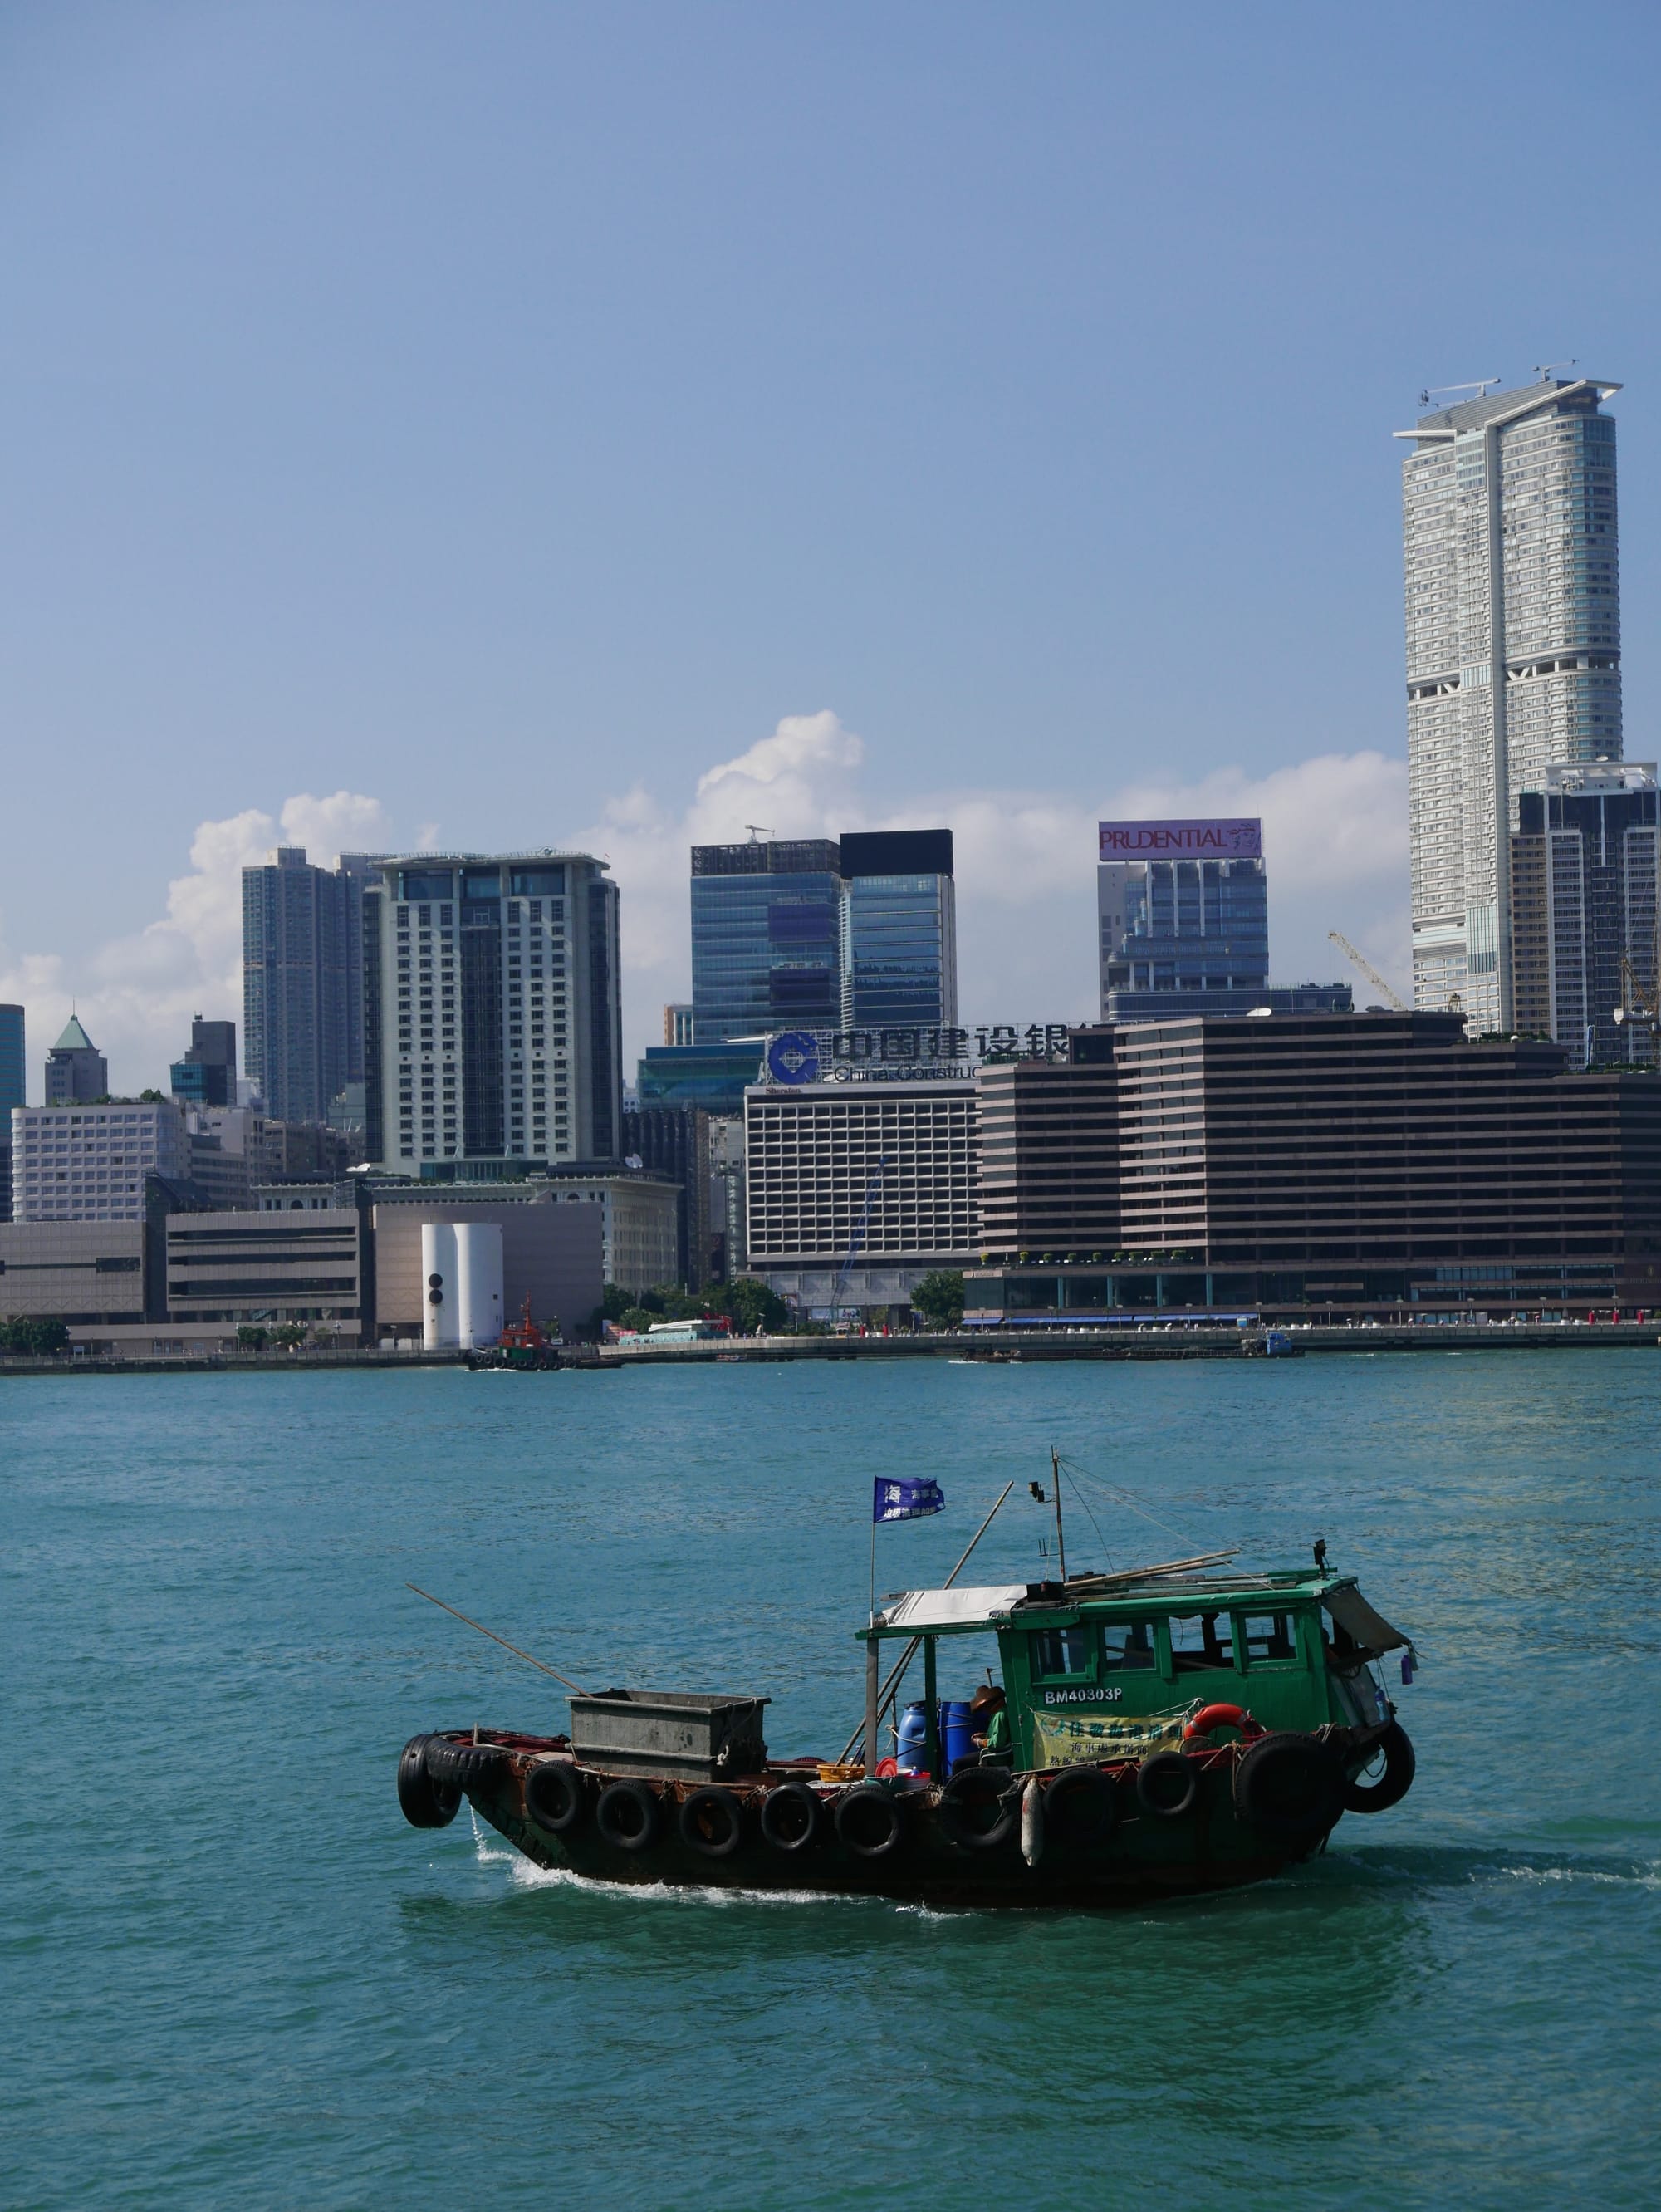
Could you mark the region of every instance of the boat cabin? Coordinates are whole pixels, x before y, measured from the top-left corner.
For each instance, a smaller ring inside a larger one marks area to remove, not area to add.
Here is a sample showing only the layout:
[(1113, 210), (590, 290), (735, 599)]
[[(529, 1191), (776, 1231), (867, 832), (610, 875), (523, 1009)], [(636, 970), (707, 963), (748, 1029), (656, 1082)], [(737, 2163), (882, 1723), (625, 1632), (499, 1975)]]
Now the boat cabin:
[(1411, 1646), (1362, 1599), (1354, 1577), (1314, 1568), (1259, 1574), (1085, 1576), (1058, 1583), (907, 1592), (890, 1601), (859, 1635), (867, 1644), (866, 1771), (875, 1772), (882, 1713), (903, 1686), (905, 1662), (883, 1680), (882, 1646), (895, 1640), (923, 1651), (929, 1773), (943, 1778), (936, 1724), (939, 1639), (996, 1635), (1006, 1702), (1011, 1761), (1018, 1771), (1147, 1754), (1179, 1745), (1188, 1718), (1207, 1705), (1238, 1705), (1270, 1731), (1371, 1723), (1389, 1712), (1373, 1664), (1387, 1650)]

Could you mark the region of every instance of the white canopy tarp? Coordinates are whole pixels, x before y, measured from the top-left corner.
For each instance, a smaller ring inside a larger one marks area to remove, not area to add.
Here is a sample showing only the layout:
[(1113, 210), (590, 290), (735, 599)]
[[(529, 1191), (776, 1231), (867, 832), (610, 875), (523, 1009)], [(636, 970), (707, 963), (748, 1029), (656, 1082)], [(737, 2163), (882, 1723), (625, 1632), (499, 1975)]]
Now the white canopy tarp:
[(973, 1586), (908, 1592), (885, 1607), (878, 1617), (887, 1626), (918, 1632), (985, 1622), (1006, 1614), (1028, 1595), (1026, 1583), (1003, 1586)]

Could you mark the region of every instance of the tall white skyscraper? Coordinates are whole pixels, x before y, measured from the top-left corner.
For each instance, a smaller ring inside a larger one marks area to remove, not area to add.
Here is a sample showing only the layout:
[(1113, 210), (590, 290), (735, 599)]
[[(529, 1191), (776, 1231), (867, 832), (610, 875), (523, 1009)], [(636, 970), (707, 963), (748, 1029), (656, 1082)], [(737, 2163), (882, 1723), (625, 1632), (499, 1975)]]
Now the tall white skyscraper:
[(1604, 380), (1549, 377), (1525, 389), (1492, 392), (1421, 416), (1413, 429), (1395, 434), (1414, 442), (1403, 471), (1415, 1005), (1440, 1009), (1457, 993), (1477, 1032), (1513, 1026), (1509, 845), (1521, 791), (1543, 788), (1547, 767), (1622, 757), (1615, 423), (1600, 404), (1621, 387)]
[(546, 851), (495, 856), (421, 854), (382, 862), (364, 901), (367, 1149), (371, 1158), (396, 1174), (464, 1177), (485, 1163), (614, 1160), (621, 1142), (621, 1057), (617, 889), (591, 856)]

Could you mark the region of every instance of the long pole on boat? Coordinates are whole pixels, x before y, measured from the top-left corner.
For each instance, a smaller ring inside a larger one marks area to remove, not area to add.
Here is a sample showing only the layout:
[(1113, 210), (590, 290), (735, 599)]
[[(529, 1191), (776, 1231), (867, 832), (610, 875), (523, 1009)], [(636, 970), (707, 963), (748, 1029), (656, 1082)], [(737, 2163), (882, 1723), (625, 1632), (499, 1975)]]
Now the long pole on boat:
[(555, 1668), (519, 1648), (447, 1603), (411, 1583), (406, 1583), (406, 1588), (448, 1613), (480, 1633), (561, 1682), (570, 1691), (584, 1696), (581, 1687)]
[[(876, 1717), (878, 1723), (892, 1703), (899, 1683), (922, 1640), (920, 1635), (911, 1638), (880, 1692)], [(1004, 1487), (942, 1587), (951, 1587), (1014, 1486), (1013, 1478)], [(852, 1734), (843, 1748), (839, 1763), (846, 1762), (864, 1731), (864, 1723)], [(874, 1624), (874, 1571), (873, 1567), (872, 1620)]]
[(1052, 1480), (1060, 1581), (1064, 1587), (1066, 1574), (1063, 1523), (1058, 1449), (1052, 1445)]

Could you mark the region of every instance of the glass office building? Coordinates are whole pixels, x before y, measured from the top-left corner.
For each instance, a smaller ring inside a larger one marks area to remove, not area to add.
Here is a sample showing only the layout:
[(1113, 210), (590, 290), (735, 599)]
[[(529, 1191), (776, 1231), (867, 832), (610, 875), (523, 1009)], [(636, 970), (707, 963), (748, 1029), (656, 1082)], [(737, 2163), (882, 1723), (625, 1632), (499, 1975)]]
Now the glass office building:
[(12, 1109), (27, 1103), (25, 1056), (25, 1010), (21, 1004), (0, 1004), (0, 1140), (9, 1140), (9, 1116)]
[(694, 1036), (699, 1048), (791, 1028), (834, 1029), (840, 1024), (842, 1004), (842, 878), (836, 840), (755, 840), (744, 844), (693, 848), (691, 902)]
[(953, 841), (949, 829), (930, 830), (845, 834), (841, 839), (843, 980), (842, 1022), (845, 1028), (953, 1024), (958, 1021)]
[(1640, 994), (1651, 1004), (1657, 981), (1658, 853), (1661, 849), (1661, 802), (1655, 763), (1601, 762), (1549, 767), (1543, 790), (1524, 791), (1519, 797), (1519, 830), (1512, 838), (1511, 880), (1514, 1017), (1520, 1033), (1550, 1036), (1568, 1048), (1573, 1066), (1649, 1063), (1656, 1057), (1652, 1032), (1640, 1022), (1616, 1023), (1615, 1010), (1626, 1005), (1621, 963), (1630, 962)]
[(1154, 858), (1105, 861), (1098, 868), (1098, 892), (1102, 1019), (1119, 1024), (1185, 1012), (1243, 1012), (1265, 1001), (1269, 975), (1267, 886), (1264, 865), (1259, 851), (1245, 857)]

